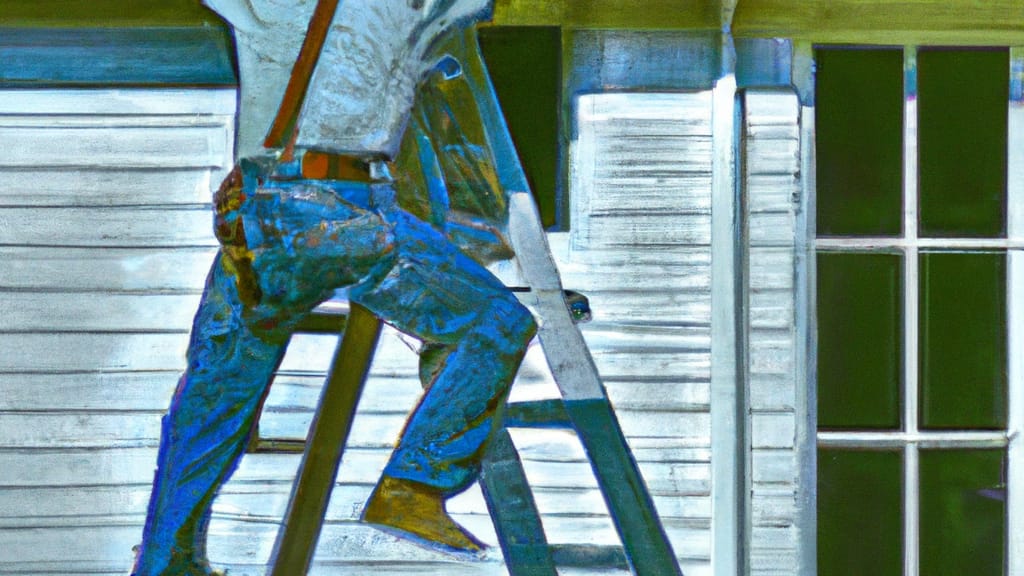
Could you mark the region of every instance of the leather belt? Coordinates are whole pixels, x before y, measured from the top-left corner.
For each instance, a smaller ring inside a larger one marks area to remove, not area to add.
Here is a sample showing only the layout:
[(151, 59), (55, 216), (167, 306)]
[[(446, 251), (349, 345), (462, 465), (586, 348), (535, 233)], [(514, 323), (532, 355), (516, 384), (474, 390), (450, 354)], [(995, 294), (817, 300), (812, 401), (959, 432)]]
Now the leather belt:
[(338, 180), (367, 183), (371, 183), (375, 181), (370, 169), (370, 161), (362, 157), (307, 150), (301, 155), (301, 173), (303, 178), (312, 179)]

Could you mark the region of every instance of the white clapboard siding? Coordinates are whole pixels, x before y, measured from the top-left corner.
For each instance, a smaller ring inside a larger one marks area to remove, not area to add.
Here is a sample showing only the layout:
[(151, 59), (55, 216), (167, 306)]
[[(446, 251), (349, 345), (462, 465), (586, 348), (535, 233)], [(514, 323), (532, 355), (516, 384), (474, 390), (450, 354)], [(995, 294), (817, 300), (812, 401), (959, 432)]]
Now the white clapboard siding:
[(751, 574), (758, 576), (796, 574), (800, 539), (797, 523), (797, 505), (800, 500), (796, 446), (796, 365), (795, 269), (796, 211), (798, 206), (800, 145), (799, 106), (795, 95), (782, 91), (749, 91), (745, 94), (746, 116), (744, 124), (745, 186), (748, 211), (749, 241), (749, 361), (752, 458), (751, 463), (751, 502), (752, 524), (750, 558)]
[(561, 264), (564, 284), (589, 295), (595, 320), (583, 330), (674, 548), (686, 574), (705, 574), (710, 570), (711, 530), (710, 421), (711, 323), (711, 100), (709, 92), (673, 93), (605, 93), (580, 96), (577, 100), (576, 135), (571, 152), (571, 231)]
[(0, 137), (6, 149), (0, 160), (0, 548), (0, 574), (126, 574), (139, 538), (154, 467), (160, 420), (182, 369), (190, 325), (214, 251), (210, 195), (233, 164), (235, 90), (227, 89), (52, 90), (0, 91)]

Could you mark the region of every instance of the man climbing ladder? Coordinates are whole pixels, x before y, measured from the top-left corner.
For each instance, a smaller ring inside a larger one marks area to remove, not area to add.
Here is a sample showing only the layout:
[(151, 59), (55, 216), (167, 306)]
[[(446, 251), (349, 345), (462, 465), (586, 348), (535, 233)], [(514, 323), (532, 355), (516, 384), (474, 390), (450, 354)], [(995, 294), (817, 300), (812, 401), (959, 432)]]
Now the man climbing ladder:
[[(531, 315), (501, 283), (463, 252), (443, 232), (402, 207), (395, 196), (403, 167), (395, 163), (419, 84), (432, 74), (458, 82), (460, 53), (468, 49), (461, 32), (489, 8), (484, 0), (421, 2), (402, 0), (350, 0), (315, 17), (310, 3), (244, 2), (210, 1), (234, 25), (240, 52), (241, 91), (239, 149), (242, 159), (217, 196), (217, 232), (223, 246), (213, 266), (193, 329), (186, 368), (165, 419), (153, 492), (134, 575), (211, 574), (205, 556), (205, 534), (214, 495), (238, 463), (256, 410), (290, 330), (299, 319), (340, 287), (349, 287), (349, 299), (424, 342), (423, 373), (431, 379), (366, 509), (367, 520), (407, 532), (450, 549), (473, 551), (481, 545), (445, 514), (443, 501), (466, 488), (477, 476), (481, 454), (535, 325)], [(261, 152), (254, 126), (269, 126), (278, 103), (294, 104), (295, 94), (283, 95), (292, 63), (308, 63), (314, 61), (299, 113), (284, 137)], [(311, 30), (327, 21), (322, 51), (299, 54), (307, 27)], [(461, 161), (471, 176), (481, 159), (466, 154)], [(427, 123), (451, 121), (443, 111), (416, 121)], [(483, 233), (501, 230), (503, 221), (474, 227)], [(478, 155), (483, 143), (466, 142), (466, 152)], [(477, 188), (479, 194), (500, 194), (501, 190)], [(470, 218), (461, 223), (470, 228), (479, 223)]]
[[(519, 362), (537, 327), (530, 312), (481, 263), (511, 254), (506, 236), (509, 206), (529, 201), (526, 186), (507, 187), (519, 169), (506, 134), (496, 134), (493, 123), (500, 116), (474, 37), (473, 24), (488, 14), (489, 0), (348, 0), (294, 1), (207, 0), (235, 27), (241, 79), (238, 154), (241, 159), (216, 196), (216, 231), (222, 247), (212, 267), (192, 331), (187, 365), (164, 422), (154, 487), (133, 575), (212, 575), (204, 552), (212, 499), (237, 466), (272, 372), (297, 321), (343, 286), (351, 300), (398, 329), (424, 341), (420, 359), (425, 391), (365, 509), (362, 518), (449, 550), (474, 552), (482, 545), (445, 513), (444, 502), (473, 483)], [(563, 293), (548, 280), (535, 287), (540, 307)], [(593, 394), (584, 392), (569, 400), (588, 400)]]

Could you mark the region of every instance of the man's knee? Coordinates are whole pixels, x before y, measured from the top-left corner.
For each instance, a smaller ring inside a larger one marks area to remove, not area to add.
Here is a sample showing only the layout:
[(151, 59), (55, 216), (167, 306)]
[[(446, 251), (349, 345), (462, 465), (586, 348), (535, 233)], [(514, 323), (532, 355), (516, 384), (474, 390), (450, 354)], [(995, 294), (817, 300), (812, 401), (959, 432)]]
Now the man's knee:
[(498, 329), (512, 349), (508, 352), (518, 352), (525, 348), (537, 331), (538, 325), (532, 314), (511, 292), (505, 298), (493, 300), (490, 304), (490, 313), (486, 315), (489, 322), (501, 323)]

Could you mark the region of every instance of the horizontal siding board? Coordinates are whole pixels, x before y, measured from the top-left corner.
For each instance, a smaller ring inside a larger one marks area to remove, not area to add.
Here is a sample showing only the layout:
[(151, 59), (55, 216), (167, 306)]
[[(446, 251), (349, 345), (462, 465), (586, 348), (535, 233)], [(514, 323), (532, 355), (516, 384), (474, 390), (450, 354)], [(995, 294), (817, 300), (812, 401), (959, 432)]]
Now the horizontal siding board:
[(751, 385), (750, 404), (754, 409), (762, 411), (771, 411), (788, 412), (795, 410), (796, 398), (796, 393), (791, 380), (787, 375), (766, 375), (752, 374), (750, 380)]
[(0, 327), (0, 331), (9, 332), (51, 331), (60, 332), (143, 332), (147, 331), (168, 332), (188, 332), (200, 299), (199, 295), (153, 294), (106, 294), (102, 293), (68, 294), (52, 293), (0, 292), (0, 313), (3, 317)]
[(595, 322), (616, 322), (624, 324), (636, 324), (651, 323), (657, 325), (687, 325), (710, 326), (711, 308), (710, 292), (698, 290), (692, 291), (671, 291), (645, 292), (626, 290), (619, 292), (602, 292), (588, 293)]
[(0, 247), (0, 289), (55, 291), (154, 292), (185, 291), (195, 293), (201, 289), (216, 252), (215, 247), (187, 248), (107, 248), (102, 249), (28, 246), (24, 247)]
[(178, 87), (134, 89), (133, 88), (107, 88), (55, 89), (36, 88), (0, 89), (0, 116), (26, 116), (78, 115), (86, 117), (107, 116), (227, 116), (231, 124), (236, 107), (236, 90), (232, 88), (182, 88)]
[(159, 372), (86, 372), (63, 374), (0, 374), (0, 411), (83, 411), (96, 410), (147, 411), (164, 410), (168, 405), (180, 374), (178, 370)]
[(49, 208), (44, 210), (31, 208), (0, 208), (0, 245), (30, 246), (129, 247), (179, 247), (216, 246), (213, 230), (213, 213), (208, 207), (182, 208), (142, 208), (126, 209), (106, 207), (90, 208)]
[(42, 334), (31, 333), (5, 336), (0, 351), (0, 373), (34, 373), (100, 371), (154, 371), (181, 370), (184, 365), (185, 353), (188, 340), (187, 334), (141, 334), (63, 333)]
[(223, 168), (233, 145), (225, 126), (168, 126), (164, 128), (144, 127), (56, 127), (47, 129), (5, 126), (0, 122), (0, 136), (5, 142), (8, 151), (0, 158), (0, 169), (6, 169), (47, 165), (55, 168), (113, 166), (133, 168)]
[(63, 487), (72, 490), (82, 486), (152, 483), (156, 459), (157, 448), (121, 448), (105, 447), (98, 449), (77, 448), (64, 446), (50, 450), (28, 449), (0, 449), (0, 456), (4, 463), (3, 472), (0, 476), (0, 488), (35, 486)]
[(0, 171), (0, 205), (12, 207), (21, 206), (47, 207), (52, 206), (123, 206), (150, 205), (186, 205), (209, 204), (212, 198), (211, 191), (217, 187), (226, 174), (225, 170), (206, 167), (182, 168), (143, 168), (134, 170), (101, 168), (70, 168), (59, 170), (51, 167), (44, 170), (34, 166), (22, 169)]
[(751, 415), (752, 445), (754, 449), (762, 448), (793, 449), (795, 440), (795, 421), (792, 413), (787, 412), (779, 413), (755, 413)]
[(795, 317), (794, 301), (790, 292), (778, 290), (753, 292), (749, 293), (750, 317), (751, 329), (776, 332), (794, 329)]
[(581, 231), (577, 236), (577, 241), (593, 249), (608, 248), (608, 249), (625, 248), (634, 249), (638, 246), (710, 245), (710, 236), (711, 224), (710, 213), (666, 213), (662, 212), (637, 215), (627, 218), (594, 217), (585, 231)]

